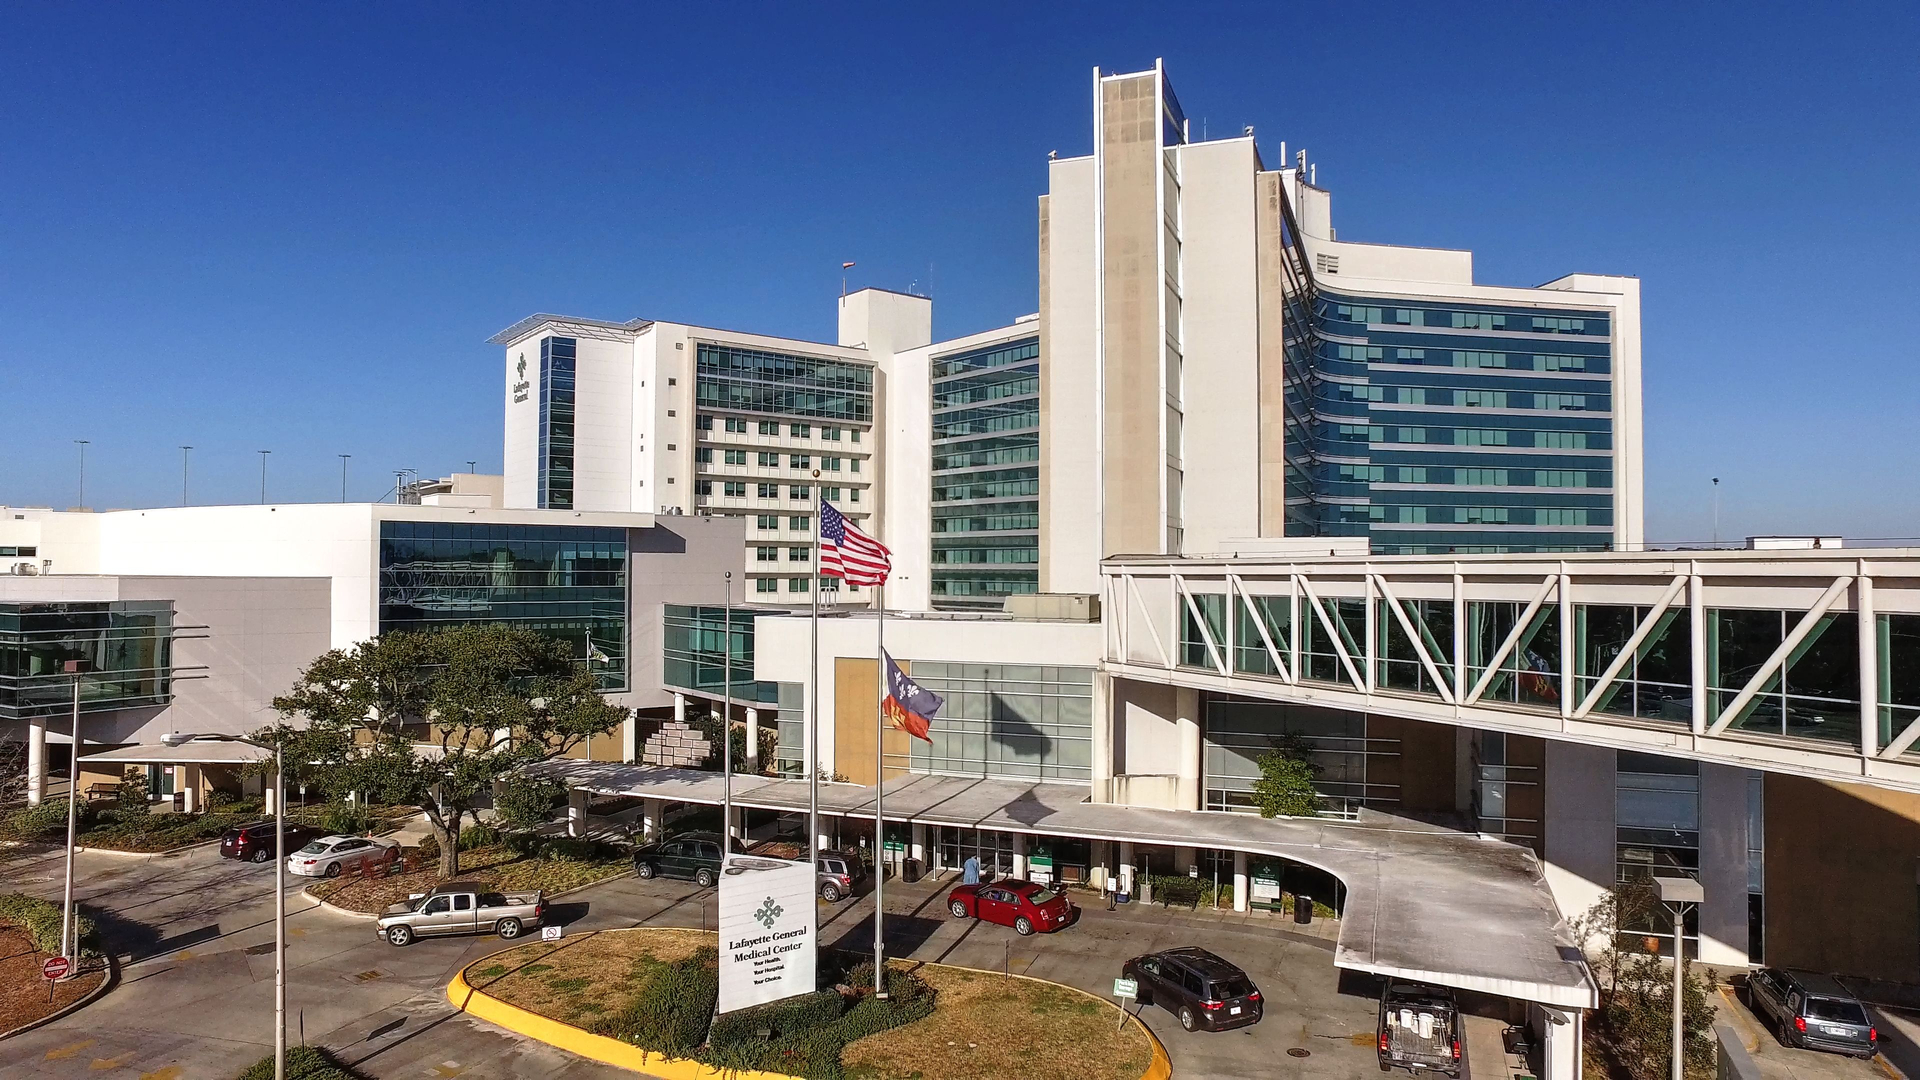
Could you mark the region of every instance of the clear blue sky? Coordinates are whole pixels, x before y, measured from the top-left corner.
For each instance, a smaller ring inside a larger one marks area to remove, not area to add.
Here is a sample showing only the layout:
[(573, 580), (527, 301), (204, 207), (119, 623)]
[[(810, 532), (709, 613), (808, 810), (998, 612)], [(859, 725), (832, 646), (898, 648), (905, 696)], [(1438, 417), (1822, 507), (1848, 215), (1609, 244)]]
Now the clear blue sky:
[(1281, 140), (1311, 150), (1346, 239), (1474, 249), (1480, 281), (1527, 286), (1576, 270), (1643, 278), (1649, 522), (1653, 539), (1705, 538), (1711, 475), (1724, 478), (1724, 534), (1821, 529), (1859, 536), (1920, 536), (1920, 352), (1912, 326), (1920, 290), (1920, 9), (1913, 5), (1576, 5), (1329, 7), (1261, 4), (1143, 8), (1011, 5), (936, 16), (907, 5), (337, 5), (9, 5), (0, 130), (0, 503), (73, 504), (77, 438), (88, 438), (87, 503), (112, 508), (178, 502), (181, 443), (193, 444), (193, 501), (254, 501), (265, 447), (275, 501), (338, 498), (339, 453), (352, 453), (353, 498), (377, 497), (402, 465), (429, 474), (500, 465), (499, 351), (483, 339), (532, 311), (655, 317), (827, 340), (843, 259), (858, 260), (853, 283), (932, 292), (939, 336), (984, 329), (1035, 309), (1034, 216), (1048, 150), (1087, 152), (1090, 69), (1136, 70), (1164, 55), (1187, 112), (1214, 135), (1255, 124), (1271, 161)]

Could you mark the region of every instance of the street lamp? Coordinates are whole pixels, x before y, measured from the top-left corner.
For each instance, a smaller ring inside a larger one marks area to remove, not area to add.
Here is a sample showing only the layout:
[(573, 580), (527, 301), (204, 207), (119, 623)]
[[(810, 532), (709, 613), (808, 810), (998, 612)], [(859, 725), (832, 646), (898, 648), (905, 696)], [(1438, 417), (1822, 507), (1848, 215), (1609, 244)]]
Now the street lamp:
[(73, 686), (69, 765), (69, 798), (66, 847), (65, 882), (63, 896), (61, 939), (61, 955), (69, 961), (69, 972), (77, 969), (77, 944), (73, 930), (73, 908), (74, 850), (76, 843), (77, 791), (79, 779), (80, 734), (79, 727), (81, 677), (87, 666), (86, 660), (73, 659), (62, 662), (64, 672), (72, 676)]
[(1697, 879), (1682, 877), (1654, 877), (1653, 882), (1658, 899), (1672, 912), (1674, 933), (1674, 975), (1672, 997), (1672, 1080), (1684, 1080), (1684, 917), (1688, 908), (1702, 903), (1704, 898), (1703, 887)]
[(275, 770), (274, 786), (275, 858), (275, 1080), (285, 1080), (286, 1037), (285, 914), (284, 785), (283, 751), (278, 739), (272, 746), (247, 738), (224, 734), (191, 734), (172, 732), (161, 735), (162, 744), (173, 748), (197, 740), (242, 743), (273, 751)]

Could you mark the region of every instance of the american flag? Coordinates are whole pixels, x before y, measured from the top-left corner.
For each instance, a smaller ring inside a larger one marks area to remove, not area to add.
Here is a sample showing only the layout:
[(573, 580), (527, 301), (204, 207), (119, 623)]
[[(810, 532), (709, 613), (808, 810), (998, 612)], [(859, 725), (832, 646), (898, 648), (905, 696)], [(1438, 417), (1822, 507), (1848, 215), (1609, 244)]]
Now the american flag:
[(890, 550), (853, 525), (832, 505), (823, 501), (821, 505), (819, 566), (821, 574), (843, 578), (852, 585), (875, 586), (884, 584), (890, 570)]

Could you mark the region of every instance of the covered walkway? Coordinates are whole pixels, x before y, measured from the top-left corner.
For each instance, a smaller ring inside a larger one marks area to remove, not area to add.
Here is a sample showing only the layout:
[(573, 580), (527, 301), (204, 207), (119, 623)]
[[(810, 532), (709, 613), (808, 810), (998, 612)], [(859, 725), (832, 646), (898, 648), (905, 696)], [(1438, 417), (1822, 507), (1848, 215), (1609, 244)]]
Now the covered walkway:
[[(1334, 959), (1339, 968), (1421, 980), (1567, 1009), (1595, 1008), (1596, 990), (1531, 853), (1523, 848), (1410, 820), (1372, 813), (1355, 822), (1261, 818), (1249, 815), (1152, 809), (1088, 802), (1083, 786), (914, 775), (890, 781), (884, 796), (888, 821), (1139, 844), (1214, 848), (1280, 857), (1324, 870), (1338, 877), (1348, 892)], [(722, 778), (719, 773), (559, 758), (539, 770), (587, 793), (713, 805), (721, 803)], [(790, 813), (807, 811), (806, 782), (736, 775), (732, 798), (738, 806)], [(831, 815), (872, 817), (874, 791), (866, 785), (821, 783), (820, 811)]]

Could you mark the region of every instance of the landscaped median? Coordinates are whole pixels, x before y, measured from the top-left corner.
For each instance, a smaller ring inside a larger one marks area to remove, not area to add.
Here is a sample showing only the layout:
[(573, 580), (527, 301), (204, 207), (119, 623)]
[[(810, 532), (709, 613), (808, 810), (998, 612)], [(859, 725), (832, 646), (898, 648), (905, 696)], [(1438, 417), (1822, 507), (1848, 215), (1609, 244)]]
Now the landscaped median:
[(99, 953), (93, 921), (80, 916), (75, 927), (80, 944), (77, 974), (51, 986), (42, 976), (42, 963), (60, 952), (61, 911), (57, 904), (24, 894), (0, 894), (0, 1036), (27, 1028), (83, 1004), (99, 991), (111, 973), (109, 961)]
[(1122, 1016), (1113, 1004), (1071, 988), (1032, 979), (907, 961), (889, 963), (887, 1001), (873, 998), (871, 961), (830, 951), (820, 955), (822, 991), (712, 1019), (717, 992), (716, 934), (690, 930), (638, 928), (586, 934), (555, 943), (528, 943), (478, 961), (456, 976), (448, 989), (450, 1002), (478, 1018), (593, 1060), (673, 1080), (779, 1080), (790, 1076), (816, 1080), (976, 1080), (999, 1077), (1072, 1076), (1086, 1080), (1162, 1080), (1170, 1074), (1164, 1052), (1140, 1023)]
[[(621, 847), (589, 840), (500, 833), (476, 825), (463, 833), (458, 880), (481, 882), (493, 889), (510, 892), (541, 890), (552, 896), (632, 872), (632, 862)], [(311, 897), (351, 912), (377, 914), (414, 893), (425, 893), (443, 880), (438, 871), (438, 849), (430, 844), (423, 848), (407, 848), (396, 872), (345, 875), (315, 883), (306, 890)]]

